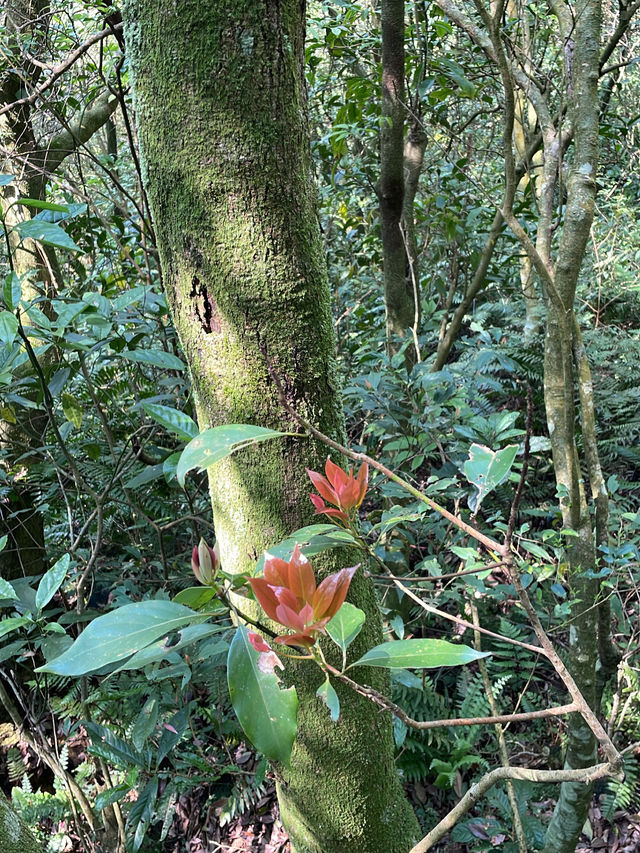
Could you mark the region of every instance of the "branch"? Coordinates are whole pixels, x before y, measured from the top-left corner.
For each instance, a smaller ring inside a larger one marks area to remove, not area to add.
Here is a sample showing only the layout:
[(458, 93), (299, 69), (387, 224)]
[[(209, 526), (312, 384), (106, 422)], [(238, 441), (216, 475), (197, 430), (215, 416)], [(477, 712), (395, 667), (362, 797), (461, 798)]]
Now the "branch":
[(53, 68), (49, 77), (28, 96), (10, 103), (0, 109), (0, 116), (1, 116), (14, 109), (23, 105), (32, 104), (64, 74), (82, 55), (88, 51), (91, 46), (122, 29), (122, 22), (103, 30), (91, 37), (72, 53), (62, 62)]
[(410, 853), (426, 853), (453, 828), (463, 815), (467, 813), (484, 794), (498, 782), (508, 779), (546, 783), (579, 782), (590, 783), (594, 780), (608, 776), (621, 777), (617, 765), (607, 762), (582, 769), (570, 770), (539, 770), (509, 766), (495, 769), (486, 774), (472, 786), (453, 809), (418, 844), (413, 847)]

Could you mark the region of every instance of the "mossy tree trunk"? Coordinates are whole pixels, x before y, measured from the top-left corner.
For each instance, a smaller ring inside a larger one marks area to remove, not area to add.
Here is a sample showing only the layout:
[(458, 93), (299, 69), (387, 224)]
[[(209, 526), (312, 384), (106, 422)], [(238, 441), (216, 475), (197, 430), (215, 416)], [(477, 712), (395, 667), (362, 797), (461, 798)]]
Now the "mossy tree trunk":
[(4, 795), (0, 792), (0, 852), (5, 853), (42, 853), (42, 848), (33, 835), (30, 829), (14, 810)]
[[(289, 402), (325, 433), (342, 438), (344, 426), (336, 369), (328, 286), (311, 181), (304, 73), (304, 5), (296, 0), (229, 0), (215, 4), (194, 0), (178, 4), (165, 0), (128, 0), (124, 12), (145, 181), (153, 213), (164, 280), (172, 313), (191, 370), (200, 426), (248, 422), (283, 429), (296, 429), (281, 406), (264, 355), (280, 376)], [(391, 720), (355, 695), (343, 693), (341, 721), (334, 725), (314, 695), (321, 679), (302, 670), (295, 676), (300, 698), (299, 729), (290, 769), (278, 768), (278, 789), (282, 817), (296, 853), (407, 853), (419, 829), (404, 797), (394, 768)], [(252, 568), (261, 551), (313, 519), (305, 467), (320, 468), (327, 451), (305, 437), (292, 437), (248, 450), (211, 470), (210, 487), (217, 536), (224, 568), (237, 573)], [(373, 586), (357, 573), (349, 597), (368, 614), (360, 649), (380, 641), (381, 625)], [(336, 556), (313, 562), (324, 572), (346, 564)], [(384, 691), (387, 679), (369, 671), (364, 677)]]

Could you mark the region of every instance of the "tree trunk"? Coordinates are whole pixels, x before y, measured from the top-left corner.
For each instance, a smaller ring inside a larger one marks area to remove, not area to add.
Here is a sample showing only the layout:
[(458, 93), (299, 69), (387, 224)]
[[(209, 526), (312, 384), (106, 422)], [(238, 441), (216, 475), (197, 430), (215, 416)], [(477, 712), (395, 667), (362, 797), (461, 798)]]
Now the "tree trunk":
[(42, 847), (37, 841), (24, 821), (16, 813), (5, 797), (0, 792), (0, 852), (5, 853), (42, 853)]
[(401, 225), (403, 213), (404, 185), (404, 116), (405, 112), (404, 57), (404, 0), (383, 0), (381, 4), (382, 39), (382, 118), (380, 134), (380, 180), (378, 188), (383, 254), (384, 292), (386, 319), (387, 348), (390, 353), (397, 351), (400, 341), (414, 325), (415, 313), (415, 302), (412, 283), (407, 273), (407, 257)]
[[(599, 110), (597, 89), (598, 85), (601, 11), (599, 0), (579, 0), (575, 10), (575, 51), (571, 87), (575, 147), (572, 169), (567, 186), (567, 201), (553, 284), (549, 290), (545, 347), (544, 393), (556, 480), (563, 493), (560, 500), (564, 526), (578, 533), (568, 550), (571, 591), (573, 601), (570, 634), (569, 668), (580, 689), (592, 708), (596, 708), (596, 663), (598, 658), (596, 620), (593, 608), (597, 601), (599, 583), (587, 575), (597, 567), (592, 525), (583, 485), (582, 473), (575, 440), (574, 377), (572, 344), (574, 337), (574, 302), (578, 274), (583, 262), (594, 211), (598, 154)], [(592, 794), (592, 786), (576, 783), (563, 783), (559, 799), (547, 832), (545, 853), (573, 853), (586, 818)], [(569, 722), (565, 767), (580, 768), (595, 763), (597, 751), (594, 736), (580, 715), (573, 714)], [(583, 387), (580, 402), (586, 404)]]
[[(304, 74), (304, 7), (295, 0), (243, 0), (212, 5), (200, 0), (177, 5), (169, 0), (128, 0), (124, 14), (145, 180), (153, 214), (167, 295), (192, 376), (200, 426), (248, 422), (281, 429), (296, 429), (281, 407), (265, 359), (280, 376), (289, 402), (328, 435), (342, 438), (344, 427), (335, 360), (328, 285), (311, 182)], [(394, 768), (391, 720), (354, 694), (343, 693), (341, 721), (334, 725), (315, 696), (320, 676), (301, 669), (295, 676), (300, 700), (299, 729), (290, 769), (277, 767), (280, 812), (296, 853), (406, 853), (418, 832), (417, 823), (404, 797)], [(262, 550), (313, 519), (305, 467), (320, 467), (326, 455), (324, 449), (304, 437), (292, 437), (244, 451), (210, 470), (210, 487), (216, 530), (224, 568), (235, 573), (251, 569)], [(380, 640), (381, 626), (373, 586), (358, 573), (352, 585), (351, 600), (368, 613), (360, 650)], [(313, 562), (324, 571), (348, 564), (335, 556)], [(387, 679), (369, 671), (362, 678), (385, 690)]]

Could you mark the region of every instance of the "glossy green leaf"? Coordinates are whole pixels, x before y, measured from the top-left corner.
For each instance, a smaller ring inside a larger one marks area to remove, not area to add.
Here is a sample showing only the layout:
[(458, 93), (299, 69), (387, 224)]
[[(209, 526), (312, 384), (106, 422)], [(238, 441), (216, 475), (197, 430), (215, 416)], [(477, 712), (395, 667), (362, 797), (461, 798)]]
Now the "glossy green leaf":
[(0, 638), (3, 637), (12, 631), (18, 629), (24, 625), (32, 622), (32, 620), (26, 617), (10, 617), (0, 621)]
[(131, 735), (133, 743), (136, 749), (141, 750), (148, 739), (154, 731), (158, 717), (159, 705), (157, 698), (151, 697), (145, 704), (139, 713), (134, 723)]
[(20, 279), (15, 272), (10, 272), (6, 277), (3, 286), (3, 300), (8, 310), (13, 311), (17, 308), (20, 302), (22, 291)]
[(36, 608), (39, 613), (53, 597), (60, 587), (68, 571), (70, 563), (70, 558), (69, 554), (64, 554), (45, 574), (42, 578), (38, 586), (36, 593)]
[(69, 209), (67, 205), (62, 205), (38, 199), (28, 198), (21, 198), (23, 197), (17, 199), (16, 203), (29, 208), (36, 208), (46, 210), (68, 213)]
[(335, 690), (327, 677), (326, 681), (319, 687), (316, 693), (316, 696), (321, 699), (328, 708), (330, 712), (331, 721), (335, 722), (339, 719), (340, 711), (340, 704), (338, 696)]
[(12, 345), (17, 335), (19, 326), (17, 319), (11, 311), (2, 311), (0, 314), (0, 339), (8, 348)]
[(52, 246), (56, 248), (79, 252), (82, 250), (76, 244), (59, 225), (37, 219), (31, 219), (16, 223), (13, 228), (22, 240), (28, 238), (33, 239), (46, 245)]
[(83, 725), (91, 739), (90, 752), (104, 758), (114, 765), (125, 768), (136, 767), (143, 769), (148, 769), (149, 763), (149, 755), (148, 751), (137, 750), (126, 741), (119, 737), (108, 727), (92, 722), (87, 722)]
[(162, 638), (136, 653), (118, 668), (116, 672), (127, 670), (141, 669), (147, 666), (161, 661), (185, 647), (227, 629), (219, 626), (204, 624), (199, 624), (180, 629), (176, 635), (166, 639)]
[(120, 354), (121, 357), (131, 362), (150, 365), (164, 369), (179, 370), (186, 370), (186, 365), (182, 360), (173, 354), (160, 350), (123, 350)]
[[(0, 577), (0, 599), (7, 599), (12, 601), (16, 601), (19, 597), (11, 583)], [(6, 537), (2, 537), (5, 539), (5, 545), (6, 543)]]
[(241, 625), (237, 630), (229, 649), (227, 669), (230, 696), (234, 710), (246, 735), (256, 748), (269, 758), (288, 765), (297, 729), (297, 713), (298, 701), (295, 688), (281, 689), (276, 674), (262, 672), (258, 666), (259, 653), (250, 645), (247, 629)]
[(168, 601), (155, 600), (129, 604), (94, 619), (80, 635), (68, 651), (38, 670), (66, 676), (77, 676), (93, 672), (105, 666), (122, 661), (161, 638), (181, 628), (207, 618), (179, 604)]
[(292, 434), (269, 429), (257, 426), (241, 424), (230, 424), (211, 428), (197, 436), (183, 450), (176, 472), (179, 484), (183, 487), (186, 475), (190, 470), (197, 468), (204, 470), (233, 453), (259, 442)]
[(0, 551), (4, 550), (6, 546), (8, 539), (8, 535), (4, 535), (0, 537)]
[(216, 590), (211, 587), (200, 586), (190, 587), (179, 592), (172, 600), (175, 602), (191, 608), (197, 610), (202, 607), (210, 601), (216, 596)]
[(477, 492), (468, 499), (469, 507), (473, 513), (477, 512), (483, 499), (499, 485), (507, 479), (518, 451), (518, 446), (510, 445), (499, 451), (495, 452), (483, 445), (477, 444), (472, 444), (469, 453), (469, 459), (464, 464), (463, 468), (466, 479), (476, 487)]
[[(296, 544), (300, 545), (302, 553), (308, 557), (334, 548), (358, 544), (352, 534), (333, 525), (323, 523), (306, 526), (294, 532), (288, 538), (277, 544), (269, 547), (268, 553), (282, 559), (289, 560)], [(257, 562), (256, 573), (260, 574), (264, 567), (264, 553)]]
[(174, 408), (167, 406), (143, 401), (142, 406), (147, 415), (170, 431), (176, 434), (185, 441), (189, 441), (199, 434), (198, 427), (194, 420), (188, 415)]
[(132, 790), (133, 785), (124, 782), (114, 787), (100, 792), (96, 798), (95, 803), (95, 810), (100, 811), (117, 802), (118, 802)]
[(326, 631), (334, 642), (345, 652), (348, 647), (359, 634), (365, 621), (365, 613), (361, 610), (348, 602), (345, 602), (326, 626)]
[(454, 644), (443, 640), (426, 638), (403, 640), (384, 643), (373, 648), (351, 666), (365, 665), (369, 666), (391, 668), (435, 668), (464, 665), (488, 655), (464, 645)]
[(127, 823), (127, 827), (135, 827), (131, 847), (133, 853), (137, 853), (141, 846), (152, 819), (155, 808), (158, 792), (159, 780), (159, 776), (153, 776), (144, 788), (131, 808), (128, 816)]

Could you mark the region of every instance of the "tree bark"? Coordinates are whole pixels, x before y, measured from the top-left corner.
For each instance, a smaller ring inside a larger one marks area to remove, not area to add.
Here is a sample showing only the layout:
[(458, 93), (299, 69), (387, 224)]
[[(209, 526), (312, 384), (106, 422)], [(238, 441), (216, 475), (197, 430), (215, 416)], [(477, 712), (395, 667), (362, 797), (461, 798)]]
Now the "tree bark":
[(404, 57), (404, 0), (381, 0), (382, 44), (382, 120), (380, 134), (380, 180), (378, 188), (383, 255), (384, 295), (385, 302), (387, 347), (390, 354), (398, 350), (401, 340), (414, 325), (415, 305), (413, 287), (407, 271), (407, 258), (401, 224), (403, 213), (404, 191), (404, 116), (405, 112)]
[[(296, 0), (245, 0), (215, 4), (194, 0), (177, 5), (169, 0), (128, 0), (124, 12), (144, 175), (154, 219), (163, 274), (172, 313), (191, 370), (200, 426), (246, 422), (282, 429), (296, 429), (282, 408), (264, 356), (280, 376), (289, 402), (325, 433), (342, 438), (344, 427), (336, 367), (328, 285), (311, 182), (304, 73), (304, 6)], [(294, 675), (300, 699), (299, 728), (290, 768), (277, 767), (280, 812), (296, 853), (406, 853), (417, 834), (417, 823), (403, 795), (394, 766), (391, 721), (356, 694), (342, 693), (341, 719), (334, 725), (315, 696), (320, 678), (301, 667)], [(313, 519), (305, 468), (322, 466), (326, 452), (306, 438), (292, 437), (244, 451), (210, 470), (210, 491), (223, 568), (234, 573), (252, 569), (261, 551)], [(373, 586), (358, 571), (349, 597), (368, 614), (359, 651), (379, 641), (382, 629)], [(343, 556), (313, 561), (323, 571), (345, 565)], [(372, 671), (362, 676), (384, 690), (387, 680)]]
[(19, 817), (5, 797), (0, 792), (0, 850), (4, 853), (42, 853), (42, 847), (36, 840), (26, 823)]

